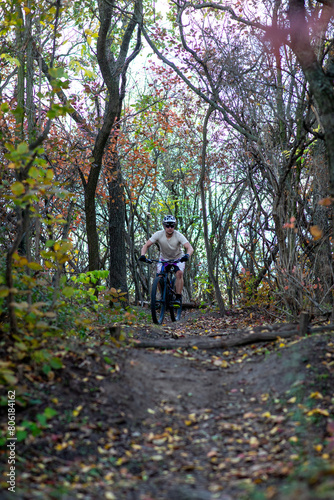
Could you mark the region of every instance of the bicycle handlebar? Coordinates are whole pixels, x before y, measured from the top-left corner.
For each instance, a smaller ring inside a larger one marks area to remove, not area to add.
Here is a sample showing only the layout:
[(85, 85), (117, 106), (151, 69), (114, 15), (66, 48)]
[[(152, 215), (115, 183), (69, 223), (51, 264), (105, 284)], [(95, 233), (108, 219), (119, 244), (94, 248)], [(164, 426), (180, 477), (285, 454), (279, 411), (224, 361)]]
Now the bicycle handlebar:
[(176, 264), (180, 262), (181, 260), (181, 258), (176, 260), (175, 259), (167, 260), (159, 261), (161, 260), (151, 259), (148, 260), (152, 261), (147, 263), (153, 263), (153, 262), (157, 263), (172, 264)]

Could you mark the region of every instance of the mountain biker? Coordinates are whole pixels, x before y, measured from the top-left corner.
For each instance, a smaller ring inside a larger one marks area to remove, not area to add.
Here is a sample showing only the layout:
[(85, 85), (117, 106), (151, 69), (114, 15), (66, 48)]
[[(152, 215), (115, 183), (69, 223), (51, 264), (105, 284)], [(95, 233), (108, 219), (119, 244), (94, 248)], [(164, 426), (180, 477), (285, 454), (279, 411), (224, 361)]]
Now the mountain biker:
[[(189, 260), (194, 251), (191, 245), (188, 241), (186, 237), (179, 232), (175, 230), (176, 222), (176, 218), (172, 215), (166, 215), (162, 222), (164, 229), (156, 232), (150, 237), (141, 249), (141, 256), (138, 260), (145, 262), (149, 262), (145, 255), (149, 247), (155, 243), (159, 244), (160, 256), (159, 260), (166, 261), (166, 260), (181, 259), (181, 260), (177, 265), (175, 289), (176, 291), (176, 297), (175, 304), (180, 304), (181, 302), (182, 291), (184, 282), (183, 279), (183, 275), (185, 267), (185, 262)], [(161, 271), (162, 264), (161, 263), (157, 265), (157, 274)], [(182, 247), (184, 247), (187, 253), (183, 254)]]

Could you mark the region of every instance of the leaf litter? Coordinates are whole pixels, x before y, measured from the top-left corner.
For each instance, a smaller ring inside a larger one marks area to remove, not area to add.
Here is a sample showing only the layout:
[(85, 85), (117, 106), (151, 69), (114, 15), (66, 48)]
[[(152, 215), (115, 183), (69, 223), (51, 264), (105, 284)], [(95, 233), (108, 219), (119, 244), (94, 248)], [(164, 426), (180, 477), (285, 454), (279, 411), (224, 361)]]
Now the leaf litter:
[[(130, 500), (235, 499), (267, 498), (272, 499), (294, 498), (294, 491), (302, 492), (298, 498), (334, 498), (334, 407), (333, 390), (334, 364), (334, 340), (331, 332), (290, 340), (286, 339), (241, 347), (207, 350), (195, 348), (179, 349), (176, 344), (179, 338), (206, 336), (225, 331), (230, 337), (236, 329), (263, 324), (267, 318), (241, 310), (226, 318), (190, 311), (180, 323), (168, 323), (161, 327), (148, 325), (132, 327), (131, 336), (118, 347), (97, 333), (88, 341), (73, 341), (71, 346), (57, 346), (57, 355), (61, 363), (52, 376), (34, 371), (22, 362), (18, 375), (17, 429), (28, 429), (27, 436), (17, 444), (17, 490), (21, 499), (48, 498), (98, 498)], [(175, 339), (175, 348), (164, 350), (154, 348), (142, 350), (134, 349), (133, 343), (149, 337)], [(49, 419), (38, 419), (48, 407)], [(33, 433), (33, 422), (41, 432)], [(6, 429), (6, 419), (2, 419), (2, 428)]]

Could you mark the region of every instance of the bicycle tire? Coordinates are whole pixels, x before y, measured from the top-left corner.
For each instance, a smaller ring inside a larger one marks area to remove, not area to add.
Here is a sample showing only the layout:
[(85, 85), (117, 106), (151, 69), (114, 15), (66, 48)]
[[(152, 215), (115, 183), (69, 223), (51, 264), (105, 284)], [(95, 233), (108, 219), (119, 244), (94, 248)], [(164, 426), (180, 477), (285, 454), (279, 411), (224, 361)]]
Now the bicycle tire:
[(175, 291), (175, 282), (176, 280), (174, 276), (171, 282), (171, 287), (174, 293), (170, 292), (169, 303), (169, 308), (171, 319), (174, 323), (174, 321), (179, 321), (181, 317), (182, 311), (182, 296), (181, 298), (181, 302), (180, 306), (176, 307), (173, 307), (172, 302), (174, 297)]
[(161, 282), (161, 290), (163, 290), (164, 283), (160, 276), (157, 276), (153, 282), (151, 294), (151, 311), (152, 319), (155, 324), (161, 324), (163, 320), (166, 308), (166, 299), (164, 300), (162, 299), (163, 295), (159, 290), (158, 286)]

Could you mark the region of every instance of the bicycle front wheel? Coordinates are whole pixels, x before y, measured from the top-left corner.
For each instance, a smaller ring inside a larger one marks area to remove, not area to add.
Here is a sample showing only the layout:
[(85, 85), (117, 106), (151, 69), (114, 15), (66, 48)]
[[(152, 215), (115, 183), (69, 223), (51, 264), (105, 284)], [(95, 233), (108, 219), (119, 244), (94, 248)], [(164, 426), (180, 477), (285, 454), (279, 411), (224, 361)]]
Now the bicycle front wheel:
[(163, 279), (158, 275), (154, 280), (152, 287), (151, 298), (151, 311), (152, 319), (155, 324), (161, 324), (163, 320), (165, 312), (166, 306), (166, 301), (163, 297), (164, 283)]
[(169, 307), (171, 319), (174, 323), (174, 321), (179, 321), (181, 317), (182, 311), (182, 296), (181, 298), (180, 305), (175, 306), (173, 303), (176, 297), (175, 290), (175, 276), (172, 280), (171, 284), (171, 288), (172, 290), (170, 294), (169, 303)]

